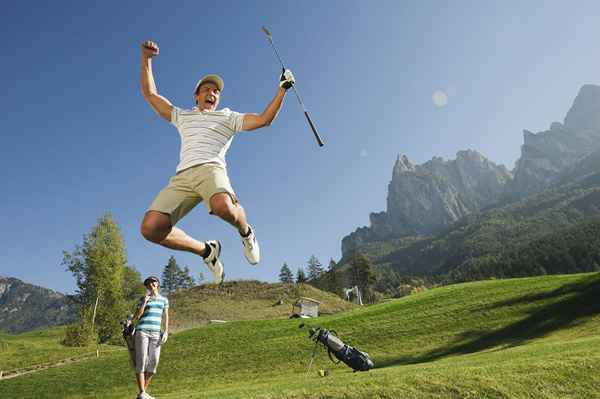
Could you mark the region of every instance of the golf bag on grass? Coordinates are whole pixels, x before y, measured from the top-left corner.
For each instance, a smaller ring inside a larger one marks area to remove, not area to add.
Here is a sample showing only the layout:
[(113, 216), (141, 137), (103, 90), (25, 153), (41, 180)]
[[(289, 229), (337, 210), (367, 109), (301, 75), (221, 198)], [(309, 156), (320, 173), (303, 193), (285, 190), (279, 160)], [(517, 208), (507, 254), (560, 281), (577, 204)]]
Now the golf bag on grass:
[[(368, 354), (344, 343), (341, 339), (336, 336), (336, 332), (332, 330), (328, 330), (321, 328), (310, 328), (309, 333), (309, 337), (317, 343), (323, 344), (327, 349), (330, 360), (335, 363), (343, 362), (348, 366), (353, 369), (354, 372), (359, 371), (367, 371), (374, 367), (374, 363), (369, 358)], [(339, 360), (337, 362), (333, 359), (332, 354)]]
[(130, 315), (127, 320), (121, 322), (122, 328), (123, 326), (122, 334), (127, 347), (129, 353), (130, 365), (135, 370), (136, 353), (135, 355), (135, 327), (132, 320), (132, 315)]

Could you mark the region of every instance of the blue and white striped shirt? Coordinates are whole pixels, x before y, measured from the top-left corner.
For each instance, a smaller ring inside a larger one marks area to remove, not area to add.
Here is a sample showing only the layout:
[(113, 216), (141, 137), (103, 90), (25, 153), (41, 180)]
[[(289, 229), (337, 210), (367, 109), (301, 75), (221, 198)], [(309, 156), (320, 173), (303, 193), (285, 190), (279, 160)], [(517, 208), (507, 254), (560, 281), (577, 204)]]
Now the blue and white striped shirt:
[[(148, 331), (160, 331), (163, 311), (169, 308), (169, 303), (168, 299), (158, 294), (156, 298), (150, 296), (146, 305), (143, 313), (138, 322), (136, 329)], [(143, 297), (138, 304), (138, 308), (143, 305)]]

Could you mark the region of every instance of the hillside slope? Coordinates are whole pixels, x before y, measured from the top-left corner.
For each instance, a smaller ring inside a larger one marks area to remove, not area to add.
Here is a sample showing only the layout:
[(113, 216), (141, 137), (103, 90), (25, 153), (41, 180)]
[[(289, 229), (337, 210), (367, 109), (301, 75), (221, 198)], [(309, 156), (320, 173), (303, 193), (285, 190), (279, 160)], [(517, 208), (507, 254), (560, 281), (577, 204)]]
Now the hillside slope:
[[(188, 330), (174, 335), (164, 348), (160, 370), (155, 378), (151, 394), (164, 399), (188, 398), (434, 398), (599, 398), (600, 338), (597, 333), (600, 323), (600, 273), (486, 281), (447, 286), (397, 300), (313, 320), (308, 323), (335, 329), (344, 340), (370, 353), (377, 368), (367, 373), (353, 373), (346, 366), (330, 364), (323, 349), (319, 351), (311, 373), (306, 373), (313, 345), (295, 320), (243, 321)], [(5, 381), (0, 384), (0, 398), (113, 398), (134, 397), (136, 392), (131, 370), (127, 368), (127, 356), (124, 351), (83, 362)], [(332, 374), (325, 378), (317, 377), (316, 369), (328, 369)]]
[(172, 327), (175, 331), (204, 325), (214, 319), (227, 321), (244, 320), (254, 320), (280, 318), (288, 318), (292, 311), (292, 304), (300, 297), (308, 297), (321, 302), (319, 309), (321, 314), (329, 314), (351, 309), (354, 305), (329, 292), (322, 291), (307, 284), (291, 285), (287, 284), (252, 281), (230, 281), (220, 285), (206, 284), (177, 292), (169, 297), (171, 309), (170, 313)]

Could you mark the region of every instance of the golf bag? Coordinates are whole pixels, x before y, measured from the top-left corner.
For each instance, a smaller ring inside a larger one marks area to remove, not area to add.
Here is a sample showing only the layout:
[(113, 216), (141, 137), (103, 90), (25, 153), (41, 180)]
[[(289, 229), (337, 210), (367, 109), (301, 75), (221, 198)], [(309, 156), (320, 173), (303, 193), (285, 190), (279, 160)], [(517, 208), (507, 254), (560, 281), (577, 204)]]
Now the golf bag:
[(125, 342), (128, 349), (130, 362), (130, 366), (135, 370), (135, 361), (136, 357), (135, 352), (135, 327), (132, 320), (132, 315), (130, 315), (127, 320), (121, 322), (122, 328), (123, 328), (122, 333)]
[[(309, 331), (309, 337), (315, 341), (315, 343), (322, 343), (327, 349), (331, 361), (335, 363), (343, 362), (355, 371), (367, 371), (374, 367), (374, 363), (369, 358), (368, 353), (360, 351), (357, 349), (344, 343), (341, 339), (337, 337), (335, 331), (318, 328), (311, 328)], [(337, 362), (333, 359), (332, 354), (339, 360)]]

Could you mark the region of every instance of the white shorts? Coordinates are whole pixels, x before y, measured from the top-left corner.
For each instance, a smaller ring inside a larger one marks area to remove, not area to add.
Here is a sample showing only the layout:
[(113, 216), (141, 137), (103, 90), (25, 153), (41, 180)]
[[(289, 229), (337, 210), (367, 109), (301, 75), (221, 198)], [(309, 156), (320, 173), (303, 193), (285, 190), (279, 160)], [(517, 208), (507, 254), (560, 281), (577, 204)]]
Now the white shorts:
[(155, 374), (158, 366), (160, 355), (160, 332), (156, 331), (137, 330), (135, 336), (136, 372), (139, 374), (144, 373)]

